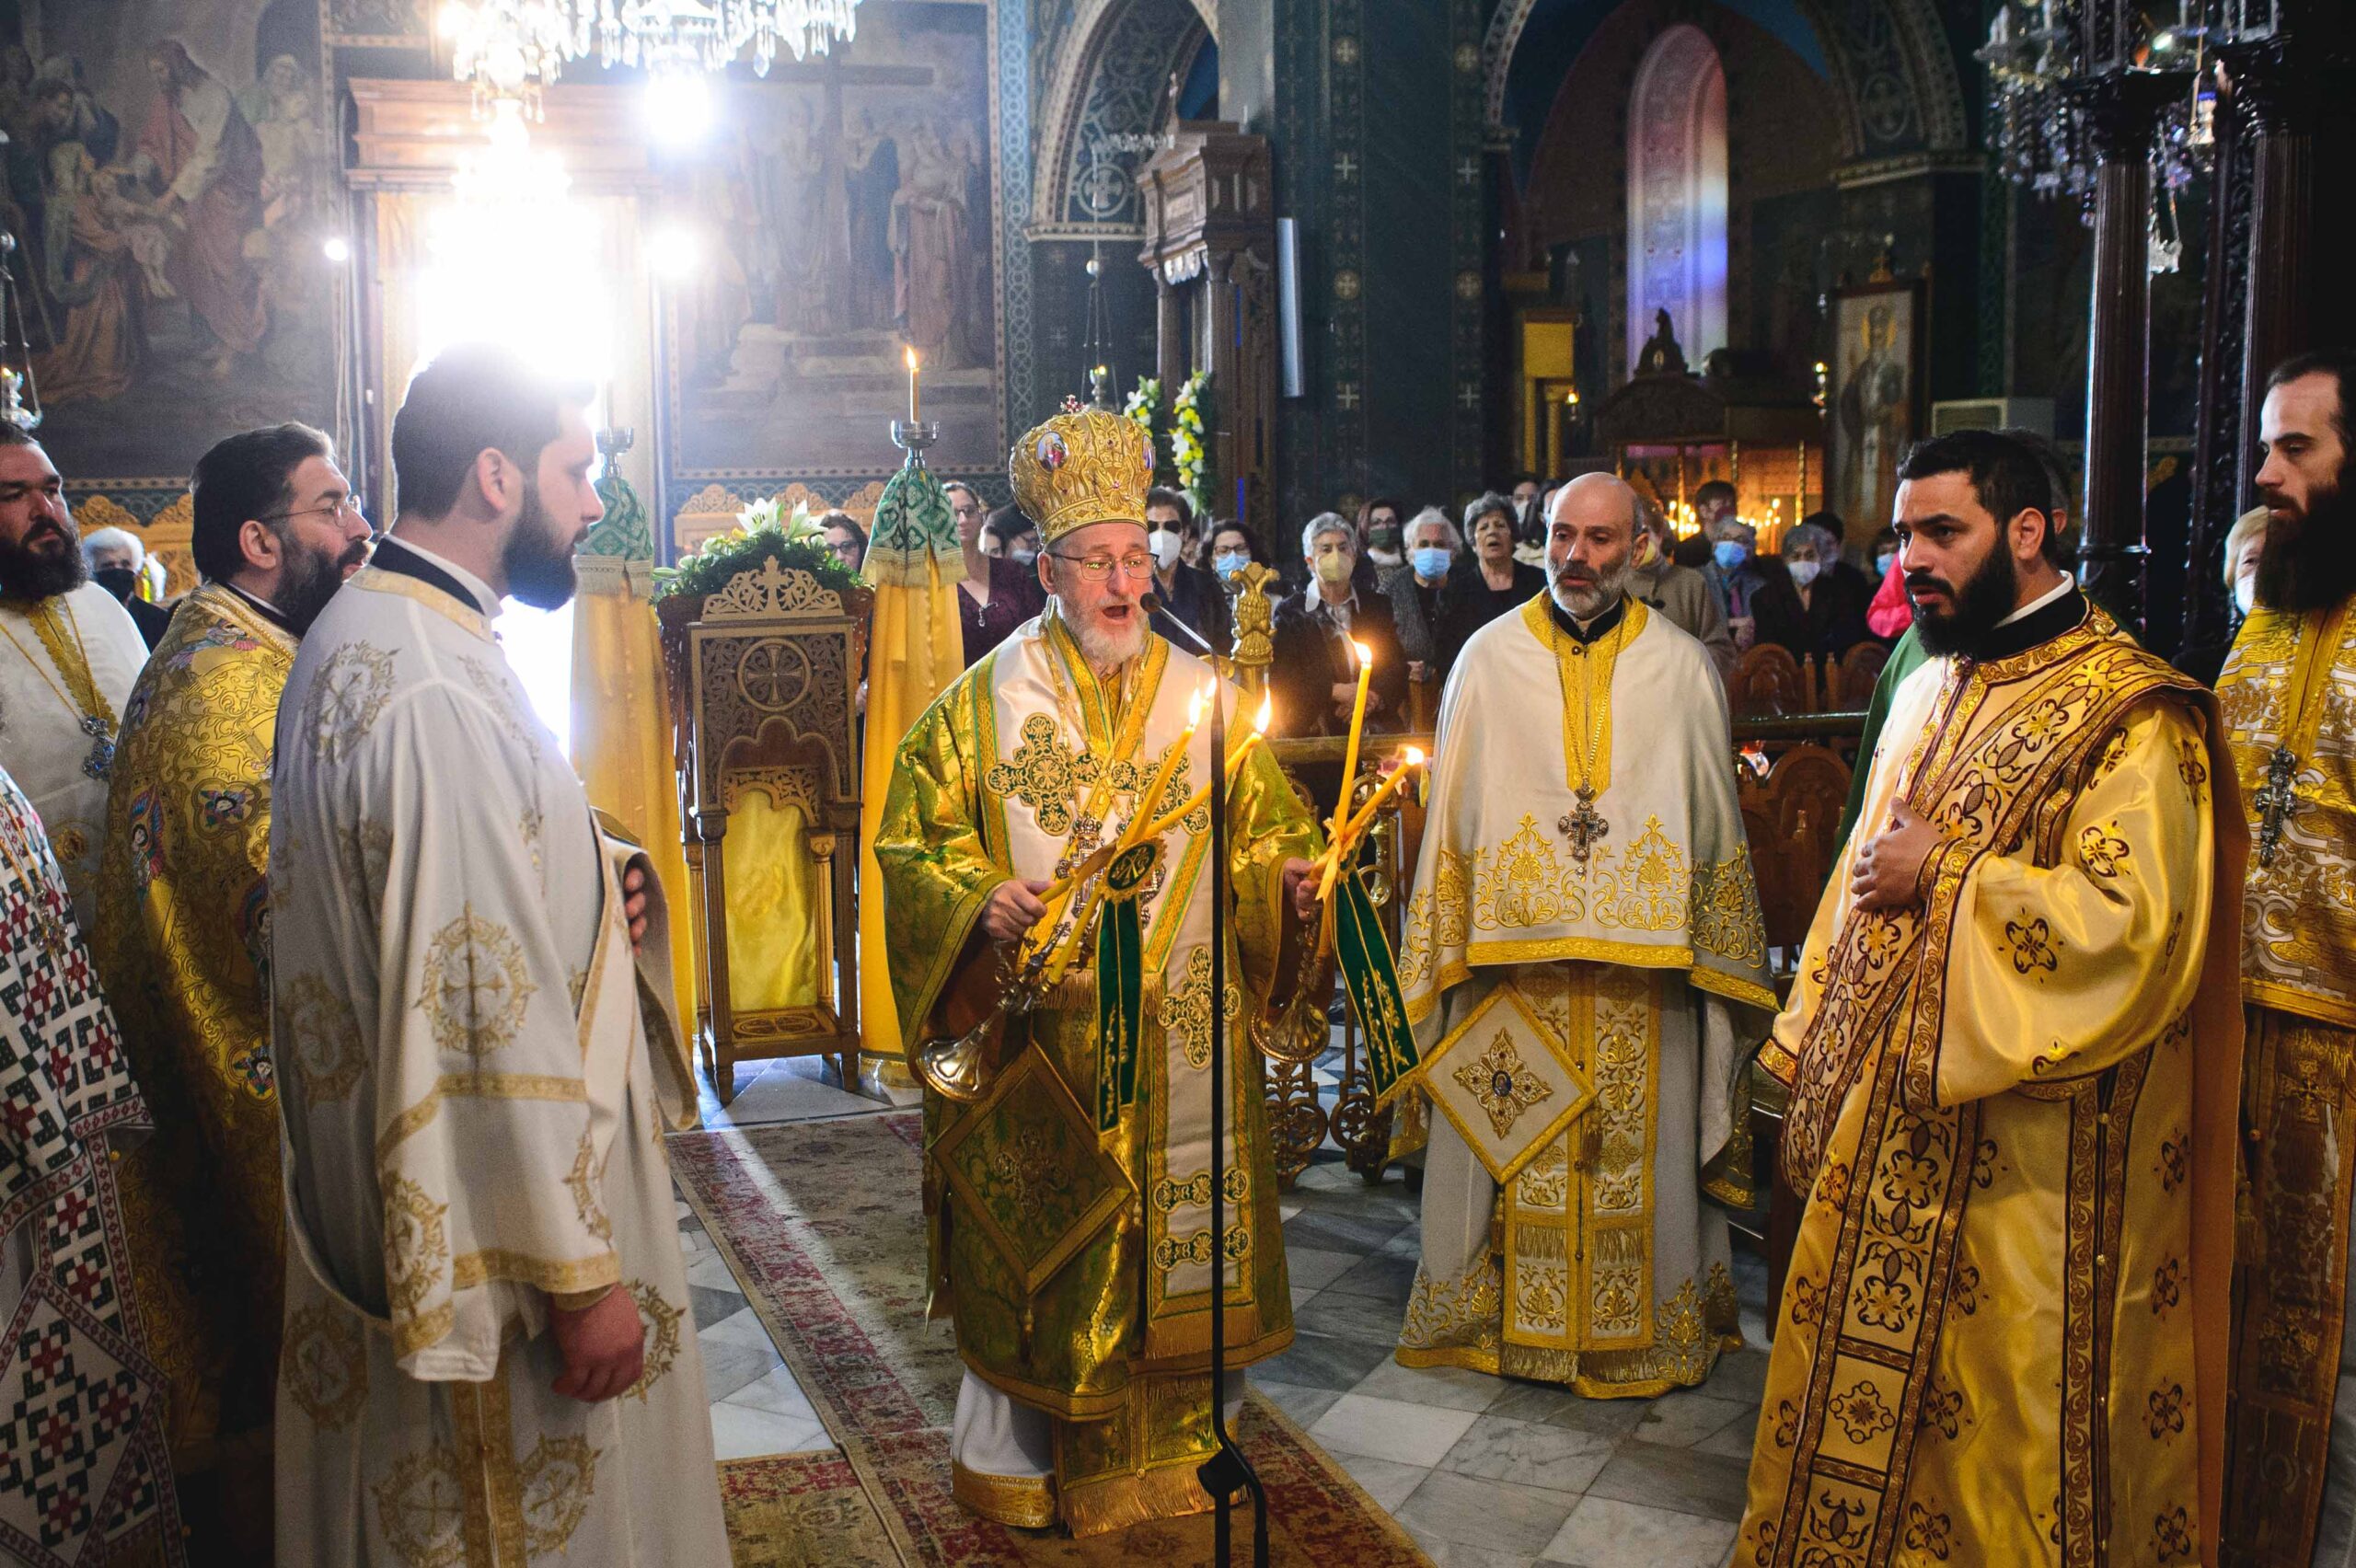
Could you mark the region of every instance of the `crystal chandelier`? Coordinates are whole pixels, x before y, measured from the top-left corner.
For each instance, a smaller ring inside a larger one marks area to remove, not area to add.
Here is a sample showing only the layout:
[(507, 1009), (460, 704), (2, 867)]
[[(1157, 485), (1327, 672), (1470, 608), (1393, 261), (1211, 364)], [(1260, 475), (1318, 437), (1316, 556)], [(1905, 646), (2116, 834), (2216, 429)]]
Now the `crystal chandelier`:
[(540, 94), (568, 62), (596, 54), (602, 64), (643, 65), (652, 72), (718, 72), (750, 48), (756, 71), (764, 75), (781, 44), (798, 59), (854, 36), (857, 0), (444, 0), (439, 12), (439, 29), (454, 45), (453, 74), (473, 86), (479, 111), (502, 98), (521, 101), (537, 119)]

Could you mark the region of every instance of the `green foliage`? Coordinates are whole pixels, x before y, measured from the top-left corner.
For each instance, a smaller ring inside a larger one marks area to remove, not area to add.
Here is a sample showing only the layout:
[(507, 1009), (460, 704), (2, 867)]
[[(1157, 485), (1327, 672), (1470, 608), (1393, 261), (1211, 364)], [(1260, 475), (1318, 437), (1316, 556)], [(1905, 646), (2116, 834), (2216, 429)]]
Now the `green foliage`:
[(782, 568), (810, 572), (829, 588), (840, 590), (855, 586), (857, 579), (826, 546), (822, 533), (803, 504), (797, 504), (790, 515), (781, 515), (778, 502), (773, 498), (750, 504), (739, 513), (737, 529), (711, 538), (672, 568), (656, 568), (653, 596), (658, 600), (683, 594), (700, 597), (721, 591), (739, 572), (758, 567), (765, 559), (774, 557)]

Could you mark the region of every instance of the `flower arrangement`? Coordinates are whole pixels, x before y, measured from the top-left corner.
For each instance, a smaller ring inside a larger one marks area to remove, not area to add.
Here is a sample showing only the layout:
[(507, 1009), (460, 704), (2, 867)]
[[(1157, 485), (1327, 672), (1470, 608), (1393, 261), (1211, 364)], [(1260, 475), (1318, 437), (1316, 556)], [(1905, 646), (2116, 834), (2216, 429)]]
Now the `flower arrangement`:
[(656, 568), (653, 597), (659, 600), (679, 595), (700, 597), (721, 591), (738, 572), (758, 566), (765, 558), (774, 557), (783, 568), (810, 572), (831, 589), (853, 587), (857, 579), (826, 546), (822, 531), (803, 502), (786, 514), (775, 496), (749, 503), (738, 512), (735, 530), (713, 536), (670, 568)]
[(1186, 491), (1198, 515), (1210, 514), (1208, 493), (1210, 482), (1205, 437), (1205, 410), (1207, 398), (1208, 371), (1197, 370), (1188, 376), (1173, 398), (1170, 447), (1179, 487)]
[(1123, 414), (1139, 425), (1147, 436), (1149, 450), (1161, 451), (1156, 433), (1156, 426), (1161, 417), (1163, 396), (1161, 382), (1158, 377), (1141, 377), (1124, 402)]

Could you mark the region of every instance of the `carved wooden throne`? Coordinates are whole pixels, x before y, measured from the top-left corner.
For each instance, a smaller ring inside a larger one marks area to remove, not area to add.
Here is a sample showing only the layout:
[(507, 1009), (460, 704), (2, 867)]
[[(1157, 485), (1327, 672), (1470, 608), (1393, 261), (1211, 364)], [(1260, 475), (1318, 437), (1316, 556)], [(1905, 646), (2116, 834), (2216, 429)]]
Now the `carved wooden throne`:
[[(856, 1087), (859, 997), (853, 880), (859, 858), (861, 777), (857, 693), (872, 596), (862, 588), (836, 589), (770, 557), (703, 599), (668, 598), (659, 605), (676, 728), (674, 736), (685, 845), (694, 892), (702, 998), (697, 1024), (707, 1072), (722, 1104), (733, 1099), (736, 1061), (814, 1055), (835, 1056), (844, 1087)], [(749, 901), (731, 895), (730, 817), (756, 804), (767, 813), (789, 813), (786, 839), (765, 838), (758, 864), (735, 863), (738, 875), (784, 879), (806, 895), (785, 903), (754, 901), (766, 929), (731, 932), (732, 905), (743, 919)], [(811, 981), (807, 999), (736, 1008), (733, 999), (768, 978), (745, 973), (745, 949), (802, 941), (805, 931), (811, 948), (795, 962)]]

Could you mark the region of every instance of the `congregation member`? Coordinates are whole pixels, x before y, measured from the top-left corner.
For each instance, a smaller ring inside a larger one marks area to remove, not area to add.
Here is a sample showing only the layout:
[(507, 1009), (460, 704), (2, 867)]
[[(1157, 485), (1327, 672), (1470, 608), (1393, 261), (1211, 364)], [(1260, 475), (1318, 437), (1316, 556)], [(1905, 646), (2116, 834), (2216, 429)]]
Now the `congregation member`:
[(298, 641), (343, 582), (365, 562), (370, 533), (325, 432), (294, 422), (227, 437), (201, 457), (192, 478), (191, 552), (202, 583), (182, 601), (128, 700), (110, 790), (92, 949), (108, 984), (132, 1070), (157, 1119), (156, 1134), (124, 1161), (121, 1175), (146, 1339), (169, 1381), (171, 1450), (200, 1562), (271, 1561), (271, 1450), (283, 1275), (277, 1080), (270, 1045), (268, 869), (273, 727)]
[(1016, 562), (1004, 554), (991, 555), (986, 545), (986, 530), (994, 523), (1004, 525), (998, 533), (1001, 548), (1021, 509), (1008, 507), (994, 514), (987, 513), (978, 493), (960, 480), (943, 484), (957, 530), (965, 574), (958, 587), (963, 657), (968, 668), (1044, 606), (1044, 593), (1038, 588), (1035, 566)]
[(1516, 503), (1509, 497), (1491, 491), (1468, 503), (1463, 514), (1462, 533), (1468, 550), (1455, 564), (1450, 594), (1451, 611), (1444, 641), (1450, 649), (1461, 649), (1471, 637), (1492, 620), (1519, 610), (1548, 587), (1547, 569), (1516, 559)]
[[(1183, 623), (1215, 649), (1225, 651), (1230, 644), (1230, 608), (1216, 574), (1207, 568), (1190, 565), (1184, 559), (1183, 542), (1195, 534), (1195, 519), (1190, 501), (1183, 491), (1157, 486), (1149, 491), (1146, 508), (1149, 551), (1154, 557), (1154, 589), (1162, 603), (1154, 615), (1156, 621), (1166, 616)], [(1181, 632), (1172, 639), (1191, 650), (1195, 645)]]
[(107, 590), (130, 614), (151, 651), (161, 638), (172, 617), (170, 608), (141, 597), (140, 590), (150, 565), (143, 542), (128, 529), (106, 526), (86, 535), (81, 545), (92, 581)]
[(1666, 519), (1657, 507), (1645, 503), (1629, 569), (1627, 594), (1701, 642), (1723, 685), (1730, 675), (1737, 652), (1715, 595), (1699, 571), (1678, 564), (1672, 556), (1673, 538)]
[(1553, 499), (1546, 591), (1475, 635), (1461, 651), (1442, 700), (1426, 823), (1398, 966), (1424, 1088), (1444, 1114), (1433, 1119), (1422, 1194), (1422, 1251), (1395, 1357), (1407, 1367), (1448, 1366), (1561, 1384), (1588, 1398), (1644, 1398), (1703, 1383), (1721, 1352), (1741, 1346), (1725, 1212), (1751, 1202), (1747, 1128), (1737, 1123), (1736, 1074), (1773, 1013), (1760, 905), (1727, 749), (1727, 701), (1702, 645), (1626, 593), (1641, 502), (1623, 480), (1594, 473), (1574, 479)]
[(1700, 528), (1701, 536), (1710, 540), (1710, 559), (1700, 570), (1717, 600), (1738, 651), (1746, 651), (1757, 642), (1758, 626), (1755, 603), (1764, 577), (1755, 559), (1756, 530), (1728, 511)]
[(819, 528), (826, 547), (854, 576), (861, 571), (869, 540), (867, 533), (851, 514), (838, 510), (826, 512), (819, 520)]
[(1896, 520), (1917, 632), (1933, 657), (1898, 689), (1864, 808), (1807, 932), (1789, 1000), (1758, 1064), (1788, 1090), (1780, 1166), (1802, 1206), (1776, 1324), (1736, 1554), (1742, 1562), (1995, 1563), (2215, 1562), (2242, 1026), (2234, 980), (2245, 841), (2212, 699), (2136, 643), (2062, 572), (2049, 472), (2031, 446), (2000, 432), (1967, 430), (1920, 443), (1899, 466)]
[(1811, 656), (1828, 663), (1870, 636), (1865, 617), (1874, 591), (1863, 573), (1842, 559), (1838, 516), (1819, 513), (1787, 531), (1780, 550), (1780, 571), (1763, 571), (1750, 605), (1757, 619), (1757, 641), (1782, 645), (1798, 661)]
[(2356, 921), (2351, 921), (2351, 868), (2356, 866), (2356, 711), (2346, 696), (2356, 679), (2356, 504), (2350, 496), (2351, 396), (2356, 396), (2356, 352), (2327, 351), (2290, 358), (2270, 375), (2258, 421), (2263, 461), (2255, 479), (2264, 509), (2253, 603), (2218, 681), (2218, 698), (2253, 847), (2242, 904), (2241, 993), (2249, 1023), (2242, 1105), (2247, 1214), (2234, 1294), (2233, 1427), (2226, 1459), (2225, 1562), (2264, 1568), (2346, 1563), (2356, 1552), (2356, 1358), (2350, 1348), (2350, 1215), (2356, 1194), (2348, 1127), (2356, 1104)]
[(993, 512), (984, 528), (984, 547), (988, 553), (1004, 558), (1029, 571), (1040, 554), (1040, 538), (1035, 525), (1018, 509), (1010, 505)]
[[(1164, 999), (1149, 1018), (1134, 1100), (1100, 1146), (1104, 1057), (1094, 961), (1077, 965), (994, 1041), (980, 1101), (930, 1096), (924, 1187), (931, 1265), (964, 1367), (949, 1444), (954, 1497), (986, 1520), (1036, 1529), (1060, 1521), (1077, 1537), (1210, 1507), (1195, 1471), (1213, 1451), (1206, 1318), (1212, 1260), (1188, 1244), (1209, 1226), (1209, 1187), (1160, 1179), (1209, 1169), (1211, 1009), (1288, 999), (1296, 971), (1277, 960), (1315, 903), (1315, 831), (1265, 747), (1253, 747), (1226, 793), (1230, 873), (1205, 865), (1208, 807), (1172, 823), (1153, 844), (1168, 869), (1138, 899), (1145, 995)], [(1063, 413), (1025, 435), (1011, 455), (1014, 492), (1045, 534), (1048, 608), (951, 686), (901, 744), (875, 844), (892, 935), (886, 956), (903, 1037), (911, 1043), (968, 1031), (993, 1007), (1005, 955), (1045, 917), (1048, 883), (1135, 826), (1149, 783), (1184, 737), (1197, 696), (1216, 686), (1234, 725), (1237, 695), (1203, 661), (1148, 632), (1142, 601), (1153, 568), (1144, 521), (1152, 453), (1133, 421), (1090, 409)], [(1292, 1341), (1292, 1312), (1272, 1153), (1260, 1116), (1230, 1118), (1223, 1156), (1235, 1190), (1224, 1340), (1230, 1370), (1275, 1355)], [(1045, 1213), (996, 1176), (967, 1181), (968, 1163), (1000, 1159), (1014, 1137), (1091, 1154), (1057, 1169), (1070, 1190)], [(1159, 810), (1173, 817), (1218, 762), (1207, 726), (1193, 730)], [(1211, 907), (1230, 886), (1229, 997), (1211, 997)], [(1260, 1104), (1262, 1070), (1236, 1030), (1230, 1055), (1238, 1104)], [(1029, 1264), (1047, 1255), (1069, 1260), (1034, 1274)], [(1058, 899), (1057, 934), (1077, 914)]]
[(118, 1160), (153, 1128), (97, 976), (59, 864), (28, 799), (0, 768), (0, 1561), (41, 1564), (183, 1562), (182, 1525), (165, 1431), (168, 1390), (141, 1333), (145, 1315), (129, 1253), (139, 1239), (117, 1192)]
[(1360, 504), (1356, 520), (1362, 558), (1375, 569), (1380, 587), (1383, 577), (1404, 564), (1404, 513), (1396, 499), (1381, 495)]
[[(1289, 736), (1340, 735), (1348, 732), (1360, 666), (1353, 644), (1365, 644), (1374, 659), (1367, 709), (1370, 727), (1397, 730), (1406, 709), (1408, 673), (1389, 600), (1353, 586), (1358, 562), (1356, 527), (1337, 513), (1318, 513), (1302, 530), (1301, 552), (1310, 575), (1307, 585), (1275, 606), (1274, 661), (1268, 674), (1277, 732)], [(1330, 781), (1319, 792), (1331, 796)]]
[(1230, 604), (1239, 588), (1238, 576), (1244, 566), (1255, 562), (1265, 564), (1265, 558), (1256, 536), (1238, 520), (1230, 518), (1216, 520), (1209, 528), (1207, 550), (1209, 566), (1219, 582)]
[(1429, 507), (1417, 513), (1404, 530), (1404, 562), (1382, 573), (1380, 580), (1392, 609), (1403, 656), (1406, 659), (1411, 683), (1443, 682), (1455, 651), (1443, 640), (1449, 629), (1449, 584), (1454, 563), (1461, 549), (1461, 537), (1443, 509)]
[(74, 900), (76, 921), (87, 931), (95, 922), (98, 858), (104, 836), (108, 791), (124, 706), (147, 656), (146, 644), (126, 609), (108, 590), (91, 581), (60, 476), (41, 446), (16, 424), (0, 421), (0, 762), (38, 813)]
[(687, 1286), (663, 1134), (695, 1123), (693, 1079), (665, 997), (667, 937), (646, 936), (653, 973), (641, 983), (617, 864), (633, 852), (603, 836), (560, 744), (537, 717), (493, 631), (503, 596), (554, 610), (574, 592), (573, 554), (603, 510), (588, 477), (597, 454), (585, 416), (589, 388), (553, 386), (502, 350), (462, 344), (418, 372), (391, 426), (400, 512), (375, 555), (306, 632), (280, 704), (271, 836), (273, 1042), (288, 1162), (286, 1312), (277, 1422), (277, 1546), (281, 1560), (320, 1567), (490, 1560), (477, 1543), (536, 1542), (533, 1555), (587, 1568), (726, 1562), (709, 1404)]

